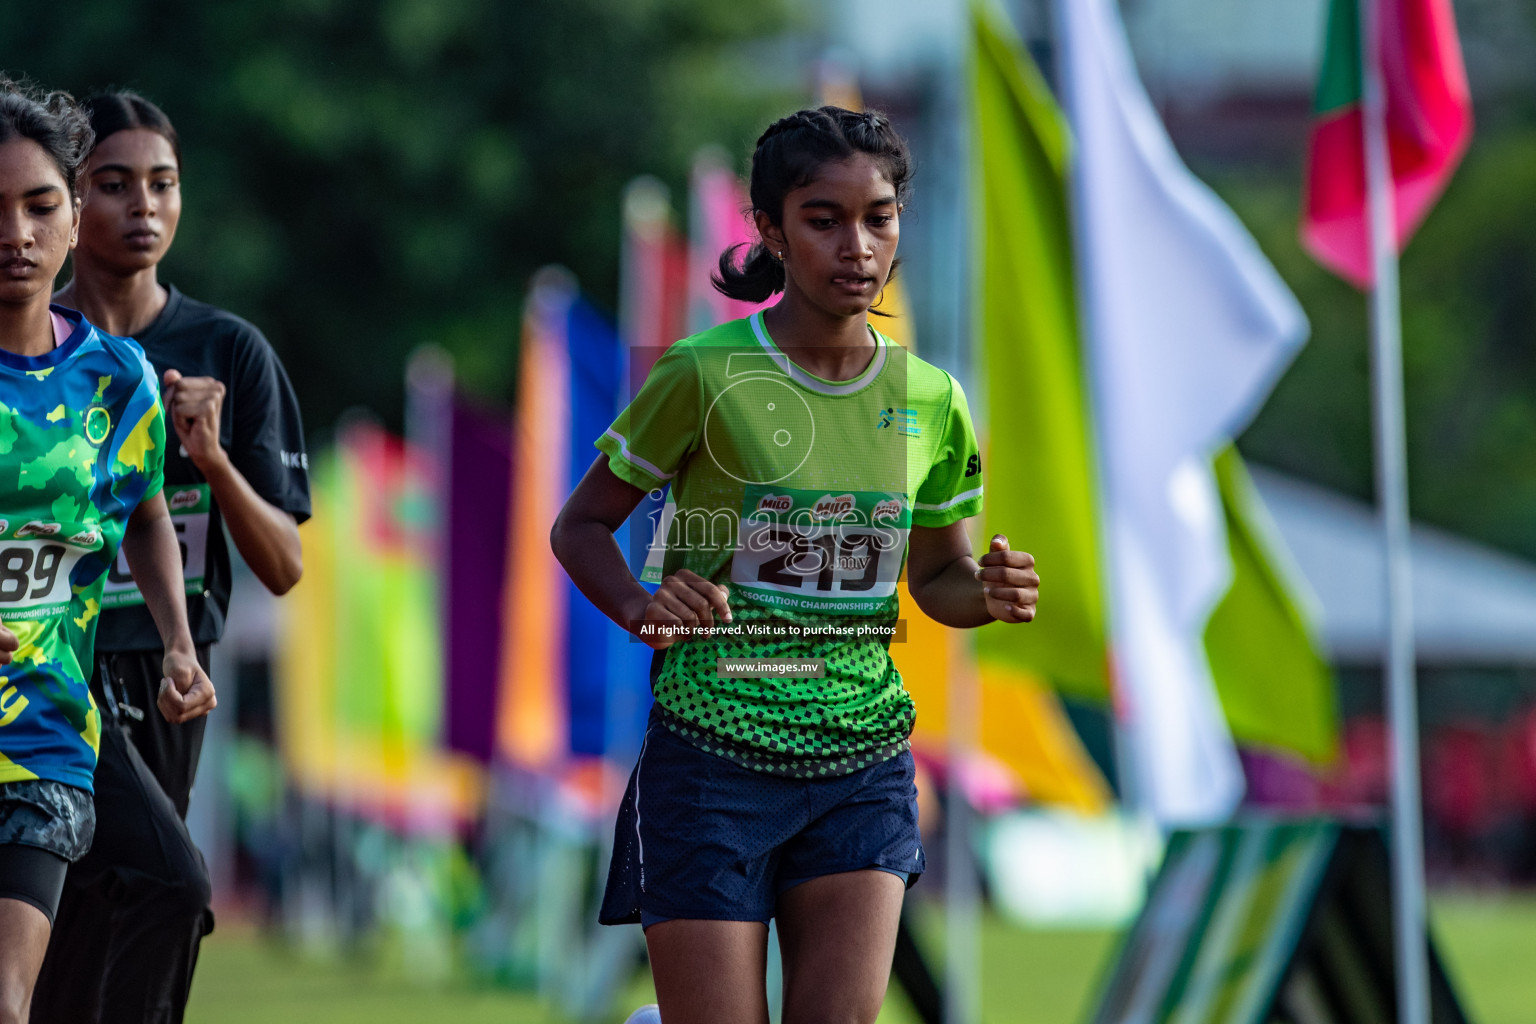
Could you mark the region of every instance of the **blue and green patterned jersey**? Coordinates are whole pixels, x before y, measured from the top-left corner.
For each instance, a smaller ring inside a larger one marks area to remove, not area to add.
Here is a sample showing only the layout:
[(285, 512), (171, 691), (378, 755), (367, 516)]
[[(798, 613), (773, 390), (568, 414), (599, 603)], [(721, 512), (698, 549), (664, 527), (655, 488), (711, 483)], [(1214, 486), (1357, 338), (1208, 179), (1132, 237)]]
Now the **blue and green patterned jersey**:
[[(696, 745), (766, 773), (806, 777), (846, 774), (904, 750), (916, 714), (887, 649), (898, 617), (897, 591), (911, 527), (942, 527), (981, 511), (981, 459), (963, 392), (954, 378), (871, 331), (875, 345), (869, 365), (850, 381), (824, 381), (795, 364), (772, 342), (759, 313), (678, 342), (660, 358), (632, 403), (598, 442), (616, 476), (646, 490), (671, 487), (663, 561), (652, 578), (686, 568), (729, 590), (734, 623), (711, 637), (686, 639), (668, 648), (652, 685), (668, 726)], [(751, 674), (734, 660), (802, 659), (822, 662), (822, 678)]]
[(20, 641), (11, 663), (0, 667), (0, 783), (44, 778), (90, 790), (99, 746), (100, 716), (88, 689), (94, 637), (105, 575), (116, 556), (130, 514), (140, 501), (161, 490), (166, 431), (155, 374), (136, 342), (102, 333), (76, 312), (53, 307), (75, 327), (63, 344), (45, 355), (25, 358), (0, 349), (0, 620)]

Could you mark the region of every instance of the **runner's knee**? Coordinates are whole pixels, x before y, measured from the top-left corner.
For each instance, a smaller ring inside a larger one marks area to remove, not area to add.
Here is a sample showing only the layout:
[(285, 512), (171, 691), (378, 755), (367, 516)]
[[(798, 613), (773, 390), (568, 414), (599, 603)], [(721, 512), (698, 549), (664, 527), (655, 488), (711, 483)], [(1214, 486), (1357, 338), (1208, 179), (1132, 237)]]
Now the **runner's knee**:
[(167, 893), (167, 897), (174, 902), (178, 918), (194, 918), (205, 911), (211, 904), (212, 896), (211, 880), (205, 861), (187, 834), (183, 833), (181, 842), (169, 866), (178, 882), (173, 893)]
[(783, 1016), (783, 1024), (873, 1024), (879, 1016), (888, 985), (873, 978), (821, 978), (814, 979), (793, 979), (786, 989)]
[(159, 885), (152, 894), (145, 890), (143, 904), (156, 920), (175, 923), (179, 927), (184, 923), (194, 921), (208, 910), (212, 899), (211, 883), (207, 872), (198, 864), (195, 870), (189, 870), (179, 883)]
[(169, 917), (172, 913), (177, 920), (194, 920), (206, 912), (210, 905), (212, 896), (211, 883), (207, 873), (201, 870), (177, 887), (168, 902), (167, 911)]

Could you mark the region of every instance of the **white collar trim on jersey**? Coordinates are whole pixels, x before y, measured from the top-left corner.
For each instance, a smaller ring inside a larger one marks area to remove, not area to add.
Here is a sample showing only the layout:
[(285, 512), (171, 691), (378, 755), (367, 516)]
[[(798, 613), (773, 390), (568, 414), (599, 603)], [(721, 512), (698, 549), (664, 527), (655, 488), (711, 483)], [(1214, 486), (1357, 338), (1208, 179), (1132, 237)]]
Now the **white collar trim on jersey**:
[(834, 382), (826, 381), (806, 372), (777, 347), (767, 333), (763, 323), (763, 312), (758, 310), (749, 319), (754, 335), (767, 354), (778, 363), (792, 380), (809, 390), (825, 395), (836, 396), (852, 394), (862, 389), (875, 379), (883, 369), (887, 356), (887, 343), (883, 336), (871, 328), (870, 332), (876, 341), (876, 354), (864, 371), (857, 377), (848, 381)]

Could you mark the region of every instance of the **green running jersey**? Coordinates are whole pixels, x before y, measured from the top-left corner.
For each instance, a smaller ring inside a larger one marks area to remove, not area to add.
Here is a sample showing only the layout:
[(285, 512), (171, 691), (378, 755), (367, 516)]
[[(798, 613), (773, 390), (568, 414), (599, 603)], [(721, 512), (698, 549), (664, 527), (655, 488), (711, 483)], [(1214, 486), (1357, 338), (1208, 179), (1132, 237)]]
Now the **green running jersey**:
[(54, 306), (75, 328), (61, 346), (41, 356), (25, 358), (0, 349), (0, 618), (20, 642), (10, 664), (0, 667), (0, 783), (45, 778), (91, 791), (100, 738), (100, 715), (88, 691), (95, 632), (101, 608), (104, 578), (117, 553), (129, 516), (140, 501), (162, 490), (166, 432), (155, 372), (135, 341), (106, 335), (77, 313)]
[[(845, 775), (904, 750), (916, 715), (887, 649), (898, 617), (897, 591), (911, 526), (941, 527), (979, 513), (983, 494), (979, 450), (963, 392), (954, 378), (870, 330), (876, 346), (870, 364), (854, 379), (833, 382), (813, 376), (791, 361), (769, 338), (760, 313), (677, 342), (660, 358), (634, 400), (597, 442), (615, 475), (649, 492), (671, 485), (671, 500), (657, 532), (666, 549), (656, 577), (685, 568), (729, 589), (733, 623), (709, 636), (685, 639), (668, 648), (652, 686), (670, 727), (696, 745), (767, 773), (801, 776)], [(721, 662), (814, 658), (825, 664), (822, 677), (750, 673), (751, 667)]]

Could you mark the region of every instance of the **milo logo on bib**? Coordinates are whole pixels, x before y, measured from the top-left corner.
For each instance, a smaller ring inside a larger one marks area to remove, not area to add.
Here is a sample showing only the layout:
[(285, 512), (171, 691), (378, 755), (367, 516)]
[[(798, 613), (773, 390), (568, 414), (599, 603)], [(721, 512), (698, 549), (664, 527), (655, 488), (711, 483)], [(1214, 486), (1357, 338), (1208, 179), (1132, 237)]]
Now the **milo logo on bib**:
[[(185, 593), (190, 596), (203, 593), (212, 500), (210, 488), (207, 484), (167, 485), (163, 491), (177, 539), (182, 561)], [(144, 604), (144, 599), (133, 580), (125, 554), (120, 547), (117, 558), (109, 572), (104, 585), (102, 601), (103, 607), (110, 608)]]
[(167, 501), (168, 508), (172, 513), (189, 511), (195, 509), (206, 500), (206, 487), (191, 487), (189, 488), (174, 488)]
[(745, 489), (737, 546), (733, 556), (732, 581), (736, 591), (761, 604), (792, 612), (827, 614), (870, 614), (883, 610), (895, 592), (911, 524), (911, 509), (905, 495), (862, 491), (817, 491), (750, 485)]
[(840, 495), (834, 496), (830, 494), (824, 495), (816, 501), (812, 508), (812, 515), (815, 520), (839, 519), (852, 513), (856, 507), (856, 499), (850, 492)]
[(793, 498), (787, 495), (766, 494), (759, 499), (756, 511), (773, 513), (788, 514), (793, 508)]

